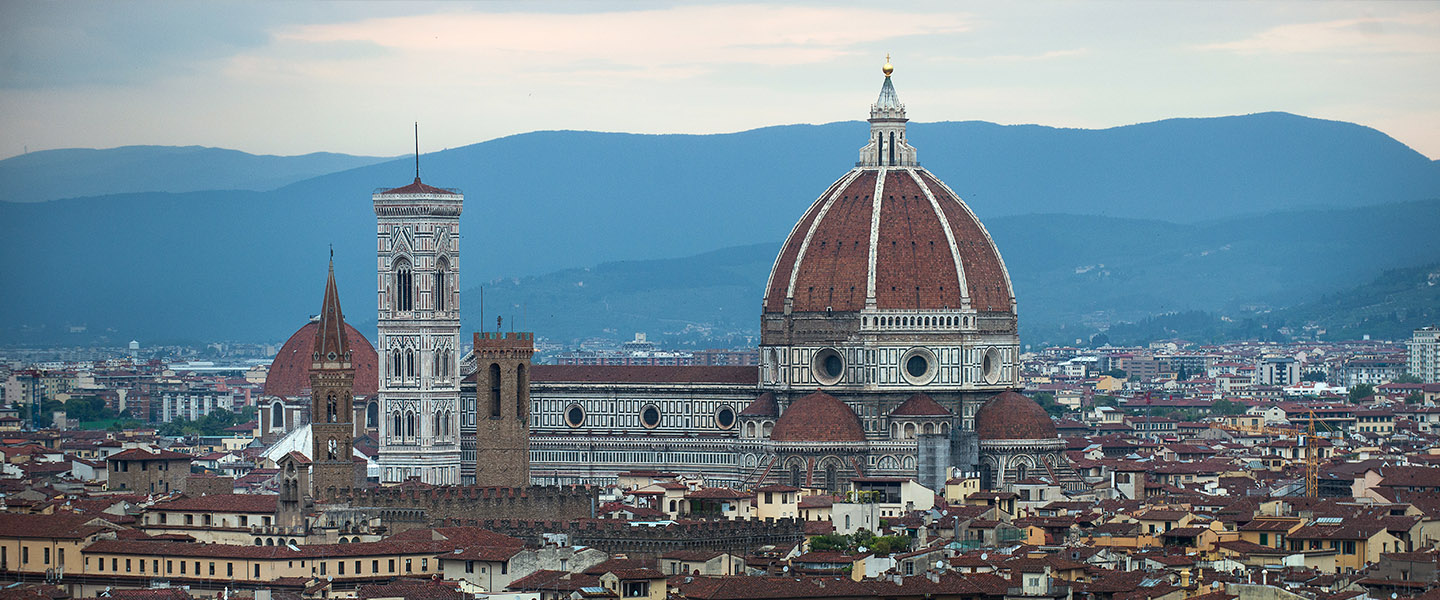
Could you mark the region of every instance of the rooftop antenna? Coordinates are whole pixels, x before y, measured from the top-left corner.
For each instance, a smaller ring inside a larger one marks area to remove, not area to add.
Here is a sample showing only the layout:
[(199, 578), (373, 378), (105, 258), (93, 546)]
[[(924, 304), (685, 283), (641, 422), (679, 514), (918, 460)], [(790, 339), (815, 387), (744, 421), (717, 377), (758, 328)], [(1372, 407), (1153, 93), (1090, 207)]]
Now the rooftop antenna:
[(420, 181), (420, 167), (419, 162), (418, 139), (418, 121), (414, 124), (415, 154), (416, 183)]

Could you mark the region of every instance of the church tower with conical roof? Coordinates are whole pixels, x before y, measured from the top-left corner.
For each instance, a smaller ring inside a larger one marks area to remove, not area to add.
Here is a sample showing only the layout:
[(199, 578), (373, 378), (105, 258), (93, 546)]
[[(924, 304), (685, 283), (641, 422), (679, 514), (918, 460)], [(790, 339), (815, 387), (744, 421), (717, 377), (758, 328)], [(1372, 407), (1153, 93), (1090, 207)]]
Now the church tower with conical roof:
[(459, 230), (463, 196), (458, 190), (438, 188), (420, 182), (417, 157), (417, 176), (410, 185), (374, 193), (372, 199), (377, 219), (378, 349), (381, 365), (379, 376), (379, 459), (382, 483), (397, 483), (416, 476), (424, 483), (439, 485), (461, 484), (460, 393)]
[(356, 468), (353, 458), (354, 414), (352, 409), (355, 369), (336, 284), (332, 257), (314, 344), (310, 367), (312, 424), (311, 483), (315, 496), (329, 499), (345, 493), (356, 484)]

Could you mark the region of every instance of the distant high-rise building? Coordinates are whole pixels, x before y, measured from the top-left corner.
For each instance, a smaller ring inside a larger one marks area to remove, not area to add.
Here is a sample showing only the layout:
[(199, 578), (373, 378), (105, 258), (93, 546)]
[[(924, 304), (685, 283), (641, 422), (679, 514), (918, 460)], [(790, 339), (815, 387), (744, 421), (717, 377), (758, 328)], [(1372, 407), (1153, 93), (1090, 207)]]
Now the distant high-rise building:
[(1407, 373), (1418, 378), (1423, 382), (1430, 383), (1440, 382), (1440, 330), (1435, 327), (1425, 327), (1414, 331), (1411, 339), (1407, 344), (1408, 355), (1407, 362)]
[(398, 482), (414, 476), (429, 484), (457, 484), (461, 482), (459, 335), (459, 222), (464, 196), (456, 190), (438, 188), (422, 183), (418, 174), (412, 184), (372, 194), (377, 221), (378, 351), (380, 356), (379, 383), (379, 460), (382, 482)]

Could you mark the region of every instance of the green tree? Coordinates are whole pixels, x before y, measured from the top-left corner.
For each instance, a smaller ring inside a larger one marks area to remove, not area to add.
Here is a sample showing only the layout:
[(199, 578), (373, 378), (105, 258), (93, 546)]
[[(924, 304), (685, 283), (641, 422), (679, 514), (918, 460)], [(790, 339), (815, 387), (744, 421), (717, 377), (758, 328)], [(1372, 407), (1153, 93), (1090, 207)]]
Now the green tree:
[(1062, 416), (1068, 412), (1068, 407), (1060, 404), (1055, 400), (1054, 394), (1046, 392), (1036, 393), (1034, 399), (1047, 413), (1053, 417), (1058, 417)]
[(1125, 379), (1129, 376), (1125, 370), (1116, 368), (1118, 369), (1113, 369), (1105, 373), (1105, 375), (1118, 379)]
[(1303, 374), (1301, 380), (1307, 382), (1323, 382), (1328, 378), (1324, 372), (1317, 371), (1314, 371)]
[(1092, 399), (1091, 405), (1096, 406), (1118, 407), (1118, 400), (1112, 396), (1106, 395), (1095, 395)]
[(1417, 376), (1407, 373), (1401, 375), (1393, 380), (1393, 383), (1416, 384), (1420, 384), (1424, 382)]
[(1420, 391), (1416, 391), (1411, 393), (1406, 396), (1404, 400), (1406, 404), (1419, 404), (1423, 402), (1423, 395)]
[(1374, 386), (1362, 383), (1351, 387), (1348, 392), (1348, 400), (1353, 403), (1358, 403), (1360, 400), (1374, 395)]
[(1239, 402), (1221, 399), (1214, 402), (1211, 408), (1211, 413), (1217, 415), (1236, 415), (1243, 414), (1248, 410), (1247, 406)]

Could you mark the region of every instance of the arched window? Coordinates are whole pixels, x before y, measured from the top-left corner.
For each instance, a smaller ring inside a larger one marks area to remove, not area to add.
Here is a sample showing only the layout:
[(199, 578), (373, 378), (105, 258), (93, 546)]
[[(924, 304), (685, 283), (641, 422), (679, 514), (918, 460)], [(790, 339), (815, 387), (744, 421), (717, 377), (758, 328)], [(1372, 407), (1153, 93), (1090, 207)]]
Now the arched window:
[(894, 167), (895, 163), (895, 134), (892, 130), (890, 133), (889, 147), (888, 149), (889, 153), (889, 165)]
[(392, 427), (389, 435), (393, 437), (398, 437), (403, 435), (402, 418), (400, 411), (393, 412)]
[(414, 378), (416, 375), (415, 354), (413, 350), (407, 350), (405, 352), (406, 374), (406, 378)]
[(405, 435), (408, 437), (414, 437), (416, 434), (416, 429), (417, 421), (415, 413), (412, 411), (407, 411), (405, 417), (406, 431)]
[(433, 416), (433, 434), (437, 436), (441, 435), (442, 430), (441, 426), (442, 412), (437, 410)]
[(338, 410), (336, 394), (334, 392), (330, 392), (327, 396), (326, 401), (326, 422), (333, 423), (337, 422), (338, 414)]
[(499, 418), (501, 415), (501, 370), (499, 364), (491, 363), (489, 370), (491, 418)]
[(378, 427), (378, 403), (374, 402), (369, 402), (366, 406), (366, 428), (373, 428)]
[(516, 401), (516, 413), (517, 419), (523, 421), (527, 418), (526, 409), (526, 401), (528, 393), (528, 376), (526, 366), (522, 363), (517, 366)]
[(1022, 481), (1026, 479), (1028, 475), (1028, 465), (1022, 463), (1017, 465), (1016, 470), (1016, 481)]
[(391, 354), (391, 371), (392, 377), (398, 378), (402, 375), (401, 366), (402, 362), (401, 355), (401, 351), (398, 349), (394, 349)]
[(434, 300), (435, 310), (440, 311), (447, 310), (447, 301), (449, 293), (446, 280), (447, 273), (449, 269), (448, 260), (442, 256), (437, 261), (434, 276)]
[(284, 429), (284, 413), (283, 404), (279, 402), (276, 402), (271, 405), (271, 424), (272, 428), (280, 429)]
[(394, 295), (394, 308), (398, 311), (413, 311), (413, 275), (410, 262), (404, 258), (398, 258), (394, 264), (394, 280), (395, 284)]
[(832, 493), (838, 493), (840, 490), (838, 471), (835, 463), (832, 462), (826, 465), (825, 469), (826, 485), (828, 490)]

